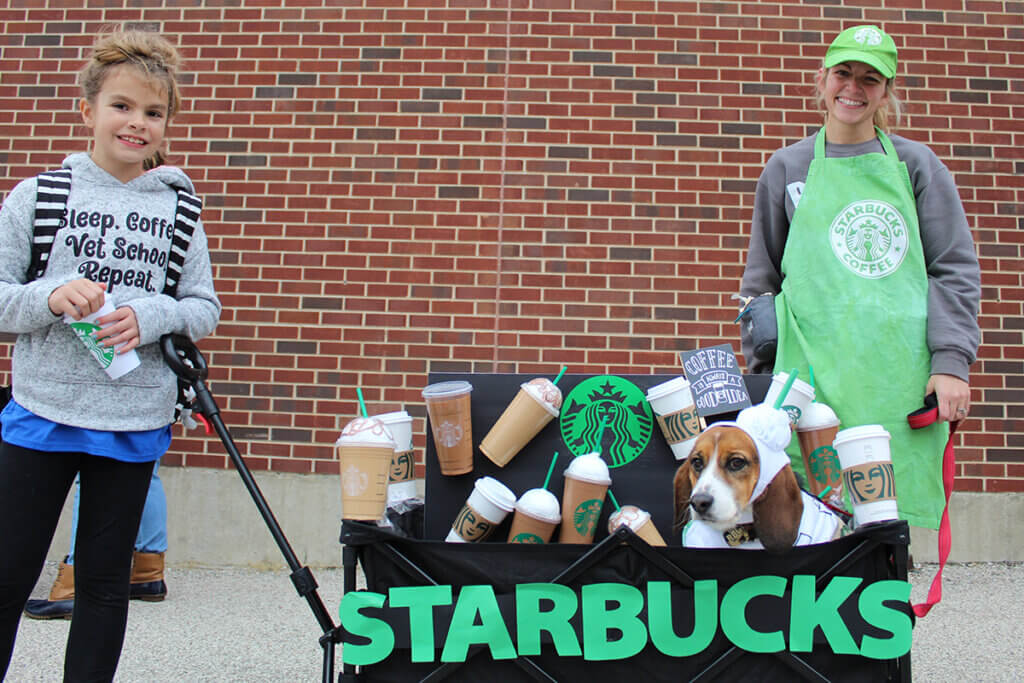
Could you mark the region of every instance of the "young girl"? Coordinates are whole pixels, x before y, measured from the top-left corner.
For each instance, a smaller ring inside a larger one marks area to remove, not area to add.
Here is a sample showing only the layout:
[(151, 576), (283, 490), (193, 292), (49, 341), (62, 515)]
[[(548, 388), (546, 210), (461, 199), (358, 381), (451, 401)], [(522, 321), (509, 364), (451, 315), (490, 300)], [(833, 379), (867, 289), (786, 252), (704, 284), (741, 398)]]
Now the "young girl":
[[(206, 237), (198, 220), (187, 249), (174, 299), (163, 291), (180, 190), (193, 192), (193, 184), (180, 169), (159, 165), (168, 122), (179, 110), (176, 49), (153, 33), (132, 31), (100, 37), (80, 75), (82, 120), (91, 133), (91, 152), (70, 155), (62, 165), (72, 175), (64, 215), (43, 273), (29, 276), (38, 179), (24, 180), (11, 191), (0, 211), (0, 330), (17, 334), (12, 361), (12, 399), (0, 414), (3, 442), (0, 446), (0, 680), (9, 666), (20, 615), (40, 573), (68, 490), (77, 474), (80, 478), (80, 504), (74, 568), (76, 593), (65, 658), (64, 680), (111, 680), (118, 663), (126, 625), (133, 546), (154, 463), (170, 445), (177, 380), (163, 360), (157, 341), (165, 333), (181, 333), (196, 341), (214, 331), (221, 309), (214, 291)], [(140, 365), (116, 380), (109, 377), (63, 317), (79, 320), (99, 310), (106, 299), (116, 310), (99, 318), (95, 342), (122, 354), (137, 350)]]
[[(817, 400), (832, 406), (845, 427), (879, 423), (892, 434), (891, 449), (901, 516), (912, 524), (937, 529), (944, 503), (940, 462), (949, 429), (943, 423), (911, 431), (905, 416), (923, 405), (925, 395), (936, 392), (941, 420), (963, 420), (969, 412), (968, 366), (975, 360), (980, 337), (977, 319), (980, 295), (980, 270), (966, 217), (950, 172), (927, 146), (887, 133), (889, 118), (898, 119), (900, 105), (892, 89), (898, 54), (893, 39), (876, 26), (856, 26), (843, 31), (830, 46), (816, 80), (819, 104), (825, 109), (825, 125), (818, 133), (774, 153), (758, 181), (748, 258), (740, 293), (745, 296), (774, 293), (779, 336), (776, 358), (756, 358), (748, 329), (743, 329), (743, 350), (752, 372), (799, 370), (802, 378), (813, 368)], [(796, 456), (793, 466), (802, 471), (802, 459)]]

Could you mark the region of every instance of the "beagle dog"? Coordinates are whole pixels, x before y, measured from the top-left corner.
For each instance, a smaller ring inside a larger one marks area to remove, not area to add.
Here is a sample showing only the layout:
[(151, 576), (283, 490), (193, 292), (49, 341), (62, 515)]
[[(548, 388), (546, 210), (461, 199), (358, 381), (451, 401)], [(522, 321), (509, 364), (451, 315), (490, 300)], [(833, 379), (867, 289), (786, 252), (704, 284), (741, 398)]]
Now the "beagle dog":
[(789, 440), (770, 448), (764, 442), (736, 423), (716, 423), (700, 434), (689, 456), (678, 468), (674, 478), (675, 528), (683, 528), (683, 545), (691, 547), (736, 547), (780, 552), (795, 545), (825, 542), (839, 536), (842, 520), (819, 500), (801, 490), (784, 449)]

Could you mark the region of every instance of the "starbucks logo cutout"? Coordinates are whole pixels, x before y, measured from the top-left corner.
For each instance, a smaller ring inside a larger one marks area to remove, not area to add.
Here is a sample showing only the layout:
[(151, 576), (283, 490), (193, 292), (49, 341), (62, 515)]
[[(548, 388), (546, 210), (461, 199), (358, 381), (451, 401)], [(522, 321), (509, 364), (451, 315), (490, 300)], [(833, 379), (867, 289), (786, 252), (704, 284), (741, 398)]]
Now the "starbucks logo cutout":
[(867, 46), (876, 46), (882, 43), (882, 36), (880, 32), (872, 27), (863, 27), (855, 32), (853, 38), (857, 42)]
[(453, 523), (453, 528), (462, 538), (468, 542), (475, 542), (480, 541), (487, 537), (494, 529), (494, 525), (474, 510), (468, 505), (464, 505), (460, 512)]
[(438, 440), (446, 447), (451, 448), (455, 446), (462, 440), (463, 430), (461, 424), (454, 424), (445, 420), (437, 429), (438, 435)]
[(394, 452), (390, 467), (390, 481), (395, 482), (403, 482), (412, 479), (414, 475), (414, 451)]
[(828, 484), (831, 482), (836, 482), (840, 479), (842, 470), (839, 461), (837, 451), (830, 445), (823, 445), (813, 451), (808, 458), (808, 463), (810, 464), (811, 476), (818, 482), (822, 484)]
[(578, 534), (585, 537), (590, 537), (595, 533), (597, 524), (602, 510), (603, 501), (596, 499), (592, 499), (581, 502), (576, 508), (573, 514), (572, 523)]
[(114, 348), (106, 346), (97, 341), (94, 336), (95, 332), (99, 331), (101, 327), (92, 323), (84, 322), (74, 322), (69, 324), (76, 335), (83, 343), (89, 351), (100, 363), (104, 369), (108, 368), (114, 360)]
[(354, 465), (351, 465), (341, 473), (342, 486), (346, 494), (352, 497), (356, 497), (365, 493), (369, 485), (369, 479), (367, 473), (361, 470)]
[[(610, 468), (623, 467), (641, 455), (649, 443), (653, 429), (654, 417), (643, 391), (631, 382), (620, 377), (603, 375), (589, 378), (574, 387), (565, 398), (559, 420), (562, 438), (569, 450), (576, 456), (599, 450)], [(602, 437), (602, 425), (607, 422)], [(603, 443), (596, 443), (600, 437)]]
[(896, 271), (906, 256), (908, 245), (908, 234), (906, 221), (900, 212), (888, 203), (872, 200), (861, 200), (850, 204), (837, 214), (830, 227), (829, 238), (834, 255), (845, 267), (857, 275), (867, 279), (880, 279)]
[(544, 540), (538, 535), (528, 532), (523, 532), (516, 535), (510, 542), (513, 543), (538, 544), (545, 544)]
[(894, 469), (890, 462), (868, 462), (853, 467), (843, 471), (844, 483), (850, 493), (851, 500), (854, 505), (859, 505), (886, 500), (896, 500)]
[(802, 412), (798, 406), (790, 404), (786, 404), (780, 407), (788, 416), (792, 424), (796, 424), (801, 419)]

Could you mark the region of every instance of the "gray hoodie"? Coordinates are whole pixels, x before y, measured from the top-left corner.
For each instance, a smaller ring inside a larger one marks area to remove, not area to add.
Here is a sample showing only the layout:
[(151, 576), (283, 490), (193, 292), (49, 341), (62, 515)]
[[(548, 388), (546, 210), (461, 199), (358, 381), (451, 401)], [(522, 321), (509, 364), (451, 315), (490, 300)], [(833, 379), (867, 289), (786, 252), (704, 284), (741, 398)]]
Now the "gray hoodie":
[[(176, 187), (194, 193), (192, 182), (180, 169), (163, 165), (124, 184), (96, 165), (86, 153), (70, 155), (62, 164), (73, 171), (65, 225), (57, 234), (44, 276), (25, 285), (30, 258), (37, 183), (34, 177), (22, 181), (8, 195), (0, 212), (0, 331), (18, 334), (12, 358), (13, 395), (16, 401), (34, 414), (62, 424), (109, 431), (138, 431), (159, 428), (172, 421), (177, 380), (162, 358), (158, 340), (165, 333), (180, 333), (197, 341), (214, 331), (222, 307), (215, 293), (206, 235), (200, 223), (191, 238), (175, 300), (162, 293), (177, 201)], [(129, 305), (135, 313), (140, 331), (140, 366), (117, 380), (111, 380), (63, 319), (50, 311), (47, 298), (58, 286), (83, 277), (107, 284), (107, 300), (117, 307)]]

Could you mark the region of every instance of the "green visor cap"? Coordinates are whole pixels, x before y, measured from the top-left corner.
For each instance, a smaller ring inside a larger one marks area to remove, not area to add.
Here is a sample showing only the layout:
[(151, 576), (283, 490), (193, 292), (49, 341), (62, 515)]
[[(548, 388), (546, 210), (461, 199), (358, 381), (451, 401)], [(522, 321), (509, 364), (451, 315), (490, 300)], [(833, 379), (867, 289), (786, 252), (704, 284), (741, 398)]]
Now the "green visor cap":
[(825, 67), (829, 68), (844, 62), (861, 62), (870, 65), (886, 78), (890, 79), (895, 75), (897, 64), (897, 49), (892, 38), (878, 27), (871, 25), (861, 25), (846, 29), (837, 36), (828, 49), (825, 59)]

